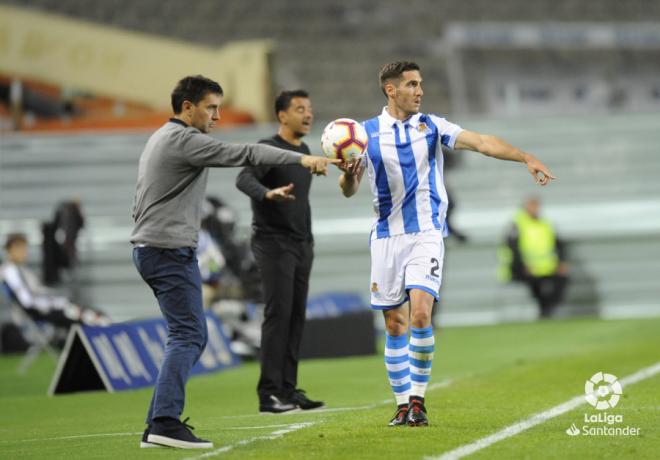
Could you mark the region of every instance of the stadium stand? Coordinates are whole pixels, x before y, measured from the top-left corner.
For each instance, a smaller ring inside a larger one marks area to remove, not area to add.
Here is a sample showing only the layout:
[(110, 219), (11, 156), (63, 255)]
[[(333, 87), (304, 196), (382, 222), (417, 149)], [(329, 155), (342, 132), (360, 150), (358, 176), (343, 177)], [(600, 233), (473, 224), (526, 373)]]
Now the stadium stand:
[[(429, 0), (410, 1), (402, 12), (396, 0), (338, 0), (330, 2), (310, 2), (302, 0), (283, 0), (259, 3), (257, 15), (250, 2), (201, 0), (185, 3), (175, 0), (117, 0), (112, 2), (76, 0), (0, 0), (0, 2), (73, 17), (129, 30), (149, 33), (211, 46), (221, 46), (233, 40), (271, 38), (278, 42), (273, 58), (274, 85), (276, 89), (304, 87), (314, 96), (317, 116), (322, 119), (332, 119), (349, 114), (356, 118), (365, 118), (384, 100), (376, 84), (377, 70), (384, 62), (414, 56), (424, 70), (425, 79), (433, 84), (426, 87), (426, 107), (449, 107), (448, 62), (444, 54), (442, 40), (448, 24), (461, 21), (480, 22), (516, 21), (534, 23), (569, 22), (619, 23), (660, 20), (660, 3), (649, 0), (584, 2), (570, 0), (505, 0), (494, 9), (488, 0), (446, 0), (440, 3)], [(503, 105), (487, 100), (502, 91), (497, 76), (505, 68), (504, 78), (523, 78), (517, 84), (525, 86), (525, 78), (552, 75), (571, 97), (555, 105), (554, 109), (566, 110), (568, 104), (576, 109), (588, 107), (589, 100), (574, 95), (583, 92), (584, 83), (557, 79), (568, 74), (588, 82), (606, 80), (613, 75), (624, 74), (633, 82), (605, 82), (624, 85), (626, 90), (634, 94), (640, 86), (646, 88), (647, 95), (660, 93), (660, 88), (646, 81), (659, 73), (657, 47), (635, 52), (614, 49), (585, 53), (575, 50), (537, 48), (525, 52), (488, 49), (466, 49), (462, 56), (468, 89), (467, 109), (478, 112), (490, 110), (496, 113)], [(640, 100), (658, 107), (660, 98), (645, 97)]]
[[(574, 285), (562, 314), (589, 312), (588, 303), (598, 297), (600, 313), (607, 316), (629, 316), (659, 313), (660, 286), (656, 280), (660, 269), (660, 184), (657, 180), (660, 160), (655, 153), (660, 139), (658, 114), (569, 118), (550, 117), (520, 120), (458, 119), (459, 123), (479, 131), (496, 133), (544, 158), (559, 179), (546, 189), (537, 189), (524, 169), (514, 164), (494, 161), (476, 154), (464, 153), (463, 167), (451, 171), (448, 179), (460, 204), (456, 217), (457, 225), (471, 235), (470, 245), (448, 244), (441, 316), (443, 322), (466, 323), (532, 319), (536, 309), (522, 285), (501, 286), (496, 279), (496, 250), (510, 216), (526, 194), (534, 192), (541, 196), (548, 214), (571, 244), (573, 257), (586, 278)], [(39, 241), (39, 222), (49, 218), (55, 202), (75, 196), (80, 196), (88, 224), (79, 242), (82, 263), (80, 274), (95, 305), (104, 309), (116, 320), (154, 315), (153, 300), (132, 265), (128, 240), (137, 161), (148, 134), (4, 136), (1, 146), (0, 182), (2, 186), (0, 232), (26, 230), (32, 241)], [(372, 217), (369, 187), (362, 187), (358, 195), (348, 200), (340, 196), (336, 183), (337, 173), (333, 170), (328, 177), (313, 180), (312, 199), (317, 252), (311, 283), (312, 294), (330, 290), (358, 291), (367, 296), (369, 263), (368, 234)], [(251, 214), (248, 200), (234, 188), (235, 169), (212, 170), (208, 192), (222, 197), (238, 210), (241, 235), (247, 239)], [(269, 135), (273, 128), (267, 125), (216, 132), (217, 137), (230, 141), (252, 141)], [(321, 121), (307, 142), (313, 147), (319, 145)]]
[[(658, 44), (646, 50), (607, 49), (591, 51), (536, 48), (527, 50), (464, 49), (462, 53), (470, 113), (506, 114), (503, 94), (510, 76), (520, 74), (519, 87), (542, 99), (551, 86), (555, 98), (542, 106), (522, 107), (536, 113), (563, 113), (569, 116), (516, 117), (482, 120), (467, 116), (449, 117), (471, 129), (495, 133), (543, 158), (560, 179), (541, 193), (520, 168), (466, 153), (463, 167), (450, 172), (448, 180), (460, 205), (455, 220), (472, 237), (469, 245), (448, 245), (441, 314), (446, 322), (483, 322), (534, 317), (534, 306), (522, 286), (501, 286), (496, 279), (496, 251), (506, 223), (525, 195), (536, 190), (560, 232), (571, 241), (572, 255), (582, 281), (571, 288), (566, 314), (598, 299), (602, 315), (632, 315), (659, 311), (660, 287), (657, 282), (660, 217), (657, 147), (660, 101)], [(403, 11), (395, 0), (338, 0), (331, 2), (288, 0), (260, 2), (257, 15), (253, 3), (240, 1), (116, 0), (0, 0), (3, 3), (214, 47), (241, 39), (268, 38), (277, 42), (273, 58), (274, 89), (304, 87), (312, 94), (317, 122), (308, 143), (315, 147), (323, 121), (346, 115), (359, 119), (372, 116), (384, 102), (376, 81), (377, 69), (386, 61), (413, 56), (422, 66), (426, 82), (424, 110), (444, 111), (450, 107), (448, 67), (442, 40), (449, 26), (464, 21), (541, 23), (553, 22), (608, 24), (660, 21), (660, 3), (648, 0), (581, 2), (570, 0), (504, 0), (495, 9), (488, 0), (411, 1)], [(80, 244), (83, 282), (88, 285), (94, 302), (119, 320), (153, 314), (153, 301), (131, 265), (128, 238), (137, 159), (149, 134), (8, 135), (0, 139), (0, 231), (25, 230), (32, 241), (39, 241), (39, 222), (50, 217), (51, 209), (59, 200), (80, 196), (88, 222)], [(369, 266), (367, 238), (371, 217), (368, 187), (350, 201), (340, 197), (336, 189), (336, 172), (330, 178), (314, 180), (313, 195), (317, 255), (311, 285), (312, 293), (334, 289), (366, 291)], [(219, 195), (237, 208), (244, 237), (248, 238), (249, 202), (233, 187), (236, 170), (217, 170), (212, 172), (208, 193)], [(626, 77), (611, 82), (624, 85), (627, 97), (610, 105), (589, 97), (604, 80), (618, 74)], [(252, 141), (272, 134), (270, 125), (219, 132), (217, 136), (233, 141)], [(640, 107), (652, 114), (634, 114)], [(584, 89), (581, 78), (593, 85)]]

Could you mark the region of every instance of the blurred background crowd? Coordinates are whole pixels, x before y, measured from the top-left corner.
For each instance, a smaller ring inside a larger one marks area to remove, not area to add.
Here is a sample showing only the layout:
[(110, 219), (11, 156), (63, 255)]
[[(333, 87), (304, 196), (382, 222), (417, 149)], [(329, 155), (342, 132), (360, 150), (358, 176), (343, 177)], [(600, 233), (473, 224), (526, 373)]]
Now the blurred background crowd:
[[(220, 126), (212, 135), (230, 142), (254, 142), (273, 133), (272, 96), (284, 89), (305, 88), (312, 97), (316, 122), (306, 141), (318, 154), (320, 133), (326, 122), (343, 116), (361, 120), (379, 113), (385, 102), (377, 83), (378, 68), (386, 62), (404, 58), (420, 63), (425, 81), (423, 111), (436, 113), (472, 130), (497, 134), (540, 157), (559, 178), (552, 186), (539, 192), (520, 168), (461, 152), (447, 152), (446, 180), (454, 203), (441, 301), (436, 310), (436, 324), (482, 324), (584, 314), (618, 317), (660, 315), (660, 90), (660, 3), (649, 0), (583, 2), (575, 0), (457, 0), (396, 2), (391, 0), (276, 1), (154, 0), (0, 0), (0, 236), (23, 233), (30, 249), (26, 265), (41, 277), (41, 282), (76, 304), (99, 308), (115, 321), (156, 315), (154, 300), (132, 266), (128, 239), (138, 159), (149, 133), (169, 117), (167, 102), (172, 85), (192, 69), (220, 81), (227, 95)], [(233, 187), (237, 170), (212, 170), (199, 254), (206, 283), (205, 302), (220, 312), (228, 324), (258, 322), (259, 279), (249, 248), (250, 200)], [(358, 292), (368, 300), (369, 272), (368, 236), (372, 217), (369, 189), (363, 188), (358, 199), (342, 199), (333, 169), (329, 178), (314, 179), (311, 195), (316, 257), (310, 285), (312, 295), (329, 291)], [(541, 267), (525, 264), (531, 253), (544, 249), (524, 244), (525, 231), (543, 231), (556, 258)], [(256, 343), (249, 327), (243, 327), (246, 345)]]

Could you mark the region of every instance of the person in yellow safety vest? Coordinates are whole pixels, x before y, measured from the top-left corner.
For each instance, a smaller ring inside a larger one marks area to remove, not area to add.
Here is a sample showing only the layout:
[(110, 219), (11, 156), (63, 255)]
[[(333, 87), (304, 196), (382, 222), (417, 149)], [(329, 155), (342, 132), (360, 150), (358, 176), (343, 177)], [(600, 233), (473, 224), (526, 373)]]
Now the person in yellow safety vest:
[(565, 245), (557, 236), (553, 226), (550, 221), (540, 216), (540, 202), (536, 197), (531, 197), (526, 200), (522, 209), (517, 212), (508, 235), (506, 245), (499, 250), (499, 256), (501, 264), (499, 276), (502, 281), (516, 281), (525, 282), (529, 287), (531, 292), (539, 307), (541, 317), (545, 318), (551, 316), (555, 308), (562, 300), (568, 281), (569, 266), (566, 260)]

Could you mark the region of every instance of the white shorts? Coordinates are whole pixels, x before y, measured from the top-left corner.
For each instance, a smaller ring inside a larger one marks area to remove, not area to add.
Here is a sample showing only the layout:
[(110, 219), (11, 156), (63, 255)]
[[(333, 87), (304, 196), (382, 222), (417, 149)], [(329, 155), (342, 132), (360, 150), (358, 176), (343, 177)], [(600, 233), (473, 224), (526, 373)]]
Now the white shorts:
[(373, 234), (370, 246), (371, 252), (371, 305), (373, 309), (385, 310), (397, 308), (408, 300), (408, 290), (413, 289), (420, 289), (429, 293), (438, 299), (441, 284), (444, 252), (444, 244), (442, 231), (434, 229), (418, 233), (397, 235), (386, 238), (376, 239)]

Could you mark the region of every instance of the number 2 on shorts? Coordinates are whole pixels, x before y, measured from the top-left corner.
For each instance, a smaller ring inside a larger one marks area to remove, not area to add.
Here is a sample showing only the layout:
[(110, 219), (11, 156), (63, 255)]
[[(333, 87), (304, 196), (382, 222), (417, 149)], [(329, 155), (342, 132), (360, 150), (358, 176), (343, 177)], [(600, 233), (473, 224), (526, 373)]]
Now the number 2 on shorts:
[(434, 277), (438, 277), (439, 276), (437, 272), (438, 272), (439, 268), (439, 262), (437, 258), (431, 258), (431, 263), (433, 264), (432, 268), (431, 266), (430, 275)]

